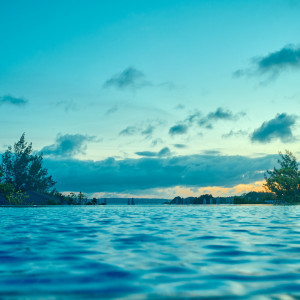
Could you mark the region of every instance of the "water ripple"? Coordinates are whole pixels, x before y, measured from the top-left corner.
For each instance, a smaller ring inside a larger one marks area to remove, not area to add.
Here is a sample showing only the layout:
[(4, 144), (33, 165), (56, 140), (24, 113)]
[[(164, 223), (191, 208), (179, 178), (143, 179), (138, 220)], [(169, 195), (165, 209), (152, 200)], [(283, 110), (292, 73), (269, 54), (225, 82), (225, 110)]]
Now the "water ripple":
[(182, 299), (227, 299), (244, 298), (255, 299), (260, 296), (264, 299), (292, 299), (300, 298), (300, 207), (251, 206), (98, 206), (96, 207), (60, 207), (0, 208), (0, 298), (9, 299), (45, 298), (58, 299), (114, 298), (135, 299)]

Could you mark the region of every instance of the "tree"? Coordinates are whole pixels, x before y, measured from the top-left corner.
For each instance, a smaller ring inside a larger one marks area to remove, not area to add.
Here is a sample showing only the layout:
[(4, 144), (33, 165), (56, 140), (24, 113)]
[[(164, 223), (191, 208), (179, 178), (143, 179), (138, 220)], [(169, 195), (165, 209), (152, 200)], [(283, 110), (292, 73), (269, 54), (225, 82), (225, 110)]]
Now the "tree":
[(81, 205), (86, 205), (87, 200), (87, 196), (80, 191), (78, 195), (78, 203)]
[(15, 143), (13, 147), (9, 146), (8, 148), (2, 156), (2, 161), (3, 183), (12, 185), (16, 192), (20, 191), (23, 192), (31, 190), (42, 193), (49, 193), (54, 186), (55, 182), (52, 178), (52, 176), (49, 176), (47, 169), (43, 167), (43, 159), (42, 154), (33, 154), (32, 143), (28, 144), (25, 140), (25, 133), (23, 133), (19, 141)]
[(267, 190), (275, 194), (278, 200), (282, 200), (288, 202), (296, 203), (300, 201), (300, 173), (298, 169), (298, 164), (294, 155), (290, 151), (286, 150), (285, 155), (279, 152), (280, 158), (278, 161), (280, 168), (275, 168), (271, 171), (267, 171), (267, 174), (265, 174), (265, 178), (266, 182), (264, 185)]

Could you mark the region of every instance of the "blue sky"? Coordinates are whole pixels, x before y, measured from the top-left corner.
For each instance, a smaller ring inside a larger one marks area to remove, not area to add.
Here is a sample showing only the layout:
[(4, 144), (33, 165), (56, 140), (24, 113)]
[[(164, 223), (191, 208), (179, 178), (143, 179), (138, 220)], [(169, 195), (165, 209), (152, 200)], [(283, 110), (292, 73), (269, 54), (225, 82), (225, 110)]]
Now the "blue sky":
[(0, 1), (0, 97), (1, 151), (14, 142), (25, 132), (28, 141), (32, 141), (35, 149), (44, 153), (45, 162), (57, 181), (60, 191), (82, 191), (99, 196), (153, 196), (166, 197), (196, 195), (205, 191), (220, 195), (238, 194), (248, 190), (260, 188), (264, 170), (273, 166), (278, 152), (288, 148), (299, 157), (300, 51), (300, 2), (295, 0), (275, 1), (179, 1)]

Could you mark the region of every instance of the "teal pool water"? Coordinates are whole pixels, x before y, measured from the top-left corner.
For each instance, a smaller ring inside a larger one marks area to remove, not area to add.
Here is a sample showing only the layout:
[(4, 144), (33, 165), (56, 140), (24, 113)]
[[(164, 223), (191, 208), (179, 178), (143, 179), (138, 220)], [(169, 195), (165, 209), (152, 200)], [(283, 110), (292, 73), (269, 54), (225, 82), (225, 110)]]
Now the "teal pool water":
[(47, 298), (51, 299), (88, 298), (102, 299), (111, 298), (142, 299), (188, 298), (238, 298), (283, 299), (288, 296), (300, 298), (300, 207), (290, 206), (98, 206), (96, 207), (58, 207), (0, 208), (0, 298), (16, 299)]

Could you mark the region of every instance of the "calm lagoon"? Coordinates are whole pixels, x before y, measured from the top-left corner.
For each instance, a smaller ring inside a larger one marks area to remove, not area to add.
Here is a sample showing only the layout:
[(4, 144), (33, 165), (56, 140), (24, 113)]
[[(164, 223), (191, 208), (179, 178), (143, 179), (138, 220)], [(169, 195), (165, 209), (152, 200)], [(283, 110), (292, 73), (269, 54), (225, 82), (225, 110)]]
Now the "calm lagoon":
[(16, 299), (33, 298), (65, 299), (100, 298), (155, 299), (166, 298), (240, 298), (281, 299), (288, 295), (300, 298), (300, 207), (296, 206), (107, 206), (85, 207), (52, 207), (0, 208), (0, 298)]

